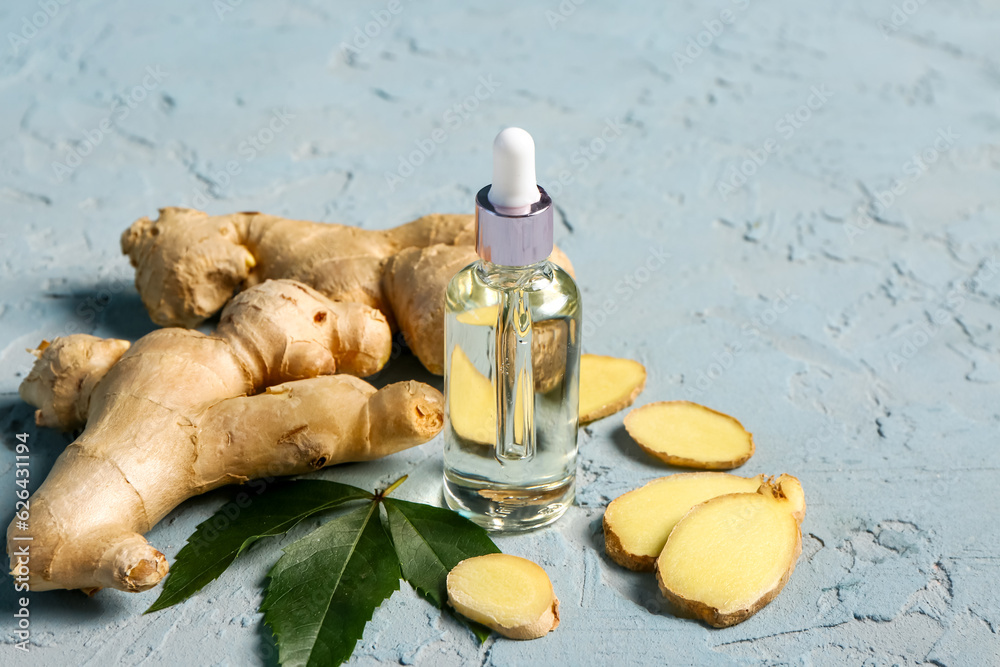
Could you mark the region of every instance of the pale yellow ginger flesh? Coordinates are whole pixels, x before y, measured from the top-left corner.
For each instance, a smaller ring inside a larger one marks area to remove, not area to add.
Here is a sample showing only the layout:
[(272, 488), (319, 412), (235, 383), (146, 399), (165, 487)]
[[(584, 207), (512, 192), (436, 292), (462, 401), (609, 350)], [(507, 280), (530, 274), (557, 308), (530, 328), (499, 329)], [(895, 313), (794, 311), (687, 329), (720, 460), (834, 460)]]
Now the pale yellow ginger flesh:
[(727, 627), (744, 621), (769, 603), (783, 588), (792, 573), (801, 550), (801, 533), (796, 515), (804, 515), (805, 507), (783, 493), (783, 486), (802, 488), (792, 476), (782, 476), (777, 483), (765, 482), (756, 493), (738, 493), (719, 496), (695, 507), (677, 523), (656, 562), (657, 580), (662, 593), (683, 614), (697, 618), (715, 627)]
[[(428, 370), (439, 375), (444, 374), (444, 297), (448, 283), (456, 273), (478, 259), (474, 246), (437, 244), (426, 248), (414, 247), (403, 249), (389, 259), (384, 270), (383, 289), (407, 344)], [(557, 385), (562, 375), (552, 370), (552, 363), (545, 365), (545, 361), (557, 362), (559, 357), (552, 345), (556, 322), (551, 320), (535, 323), (533, 329), (533, 353), (535, 361), (536, 386), (543, 394)], [(457, 319), (465, 324), (495, 326), (497, 322), (497, 310), (494, 304), (459, 314)], [(572, 275), (573, 268), (564, 254), (556, 247), (549, 259)], [(565, 358), (565, 335), (562, 339), (562, 357)], [(456, 243), (463, 241), (463, 237), (457, 237)]]
[[(479, 444), (492, 445), (496, 436), (495, 429), (496, 399), (491, 381), (476, 368), (462, 348), (456, 345), (452, 354), (448, 382), (449, 419), (453, 429), (462, 438)], [(592, 421), (614, 413), (630, 404), (642, 389), (645, 382), (645, 368), (631, 360), (582, 354), (580, 374), (580, 423)], [(554, 379), (562, 380), (562, 372), (556, 372), (551, 359), (561, 354), (565, 359), (565, 349), (559, 347), (558, 342), (564, 339), (555, 327), (542, 327), (537, 336), (533, 336), (533, 353), (541, 357), (535, 363), (536, 375), (535, 380), (536, 390), (541, 391), (545, 388), (539, 386), (539, 378), (544, 376), (546, 385)], [(468, 318), (484, 318), (483, 308), (469, 313)], [(590, 410), (586, 420), (584, 409)], [(545, 350), (552, 350), (552, 354), (545, 354)], [(514, 423), (520, 424), (521, 420), (517, 418)]]
[[(410, 348), (429, 371), (441, 375), (444, 371), (444, 296), (449, 280), (458, 270), (476, 260), (474, 215), (467, 214), (431, 214), (391, 229), (365, 229), (337, 224), (295, 220), (254, 212), (212, 216), (194, 209), (167, 207), (160, 210), (156, 221), (145, 217), (135, 221), (121, 236), (121, 248), (136, 269), (136, 287), (153, 321), (162, 326), (193, 327), (219, 311), (232, 297), (233, 292), (272, 279), (292, 279), (310, 286), (333, 301), (361, 303), (380, 310), (392, 327), (401, 329)], [(572, 266), (562, 252), (555, 248), (549, 258), (572, 275)]]
[(451, 356), (451, 367), (448, 379), (448, 415), (451, 428), (463, 439), (485, 445), (492, 445), (496, 438), (496, 402), (493, 386), (489, 379), (477, 369), (461, 347), (456, 345)]
[(798, 523), (801, 524), (805, 517), (806, 507), (804, 492), (798, 479), (790, 475), (783, 474), (779, 476), (774, 484), (766, 485), (762, 485), (760, 492), (765, 492), (777, 495), (787, 502), (787, 507), (792, 513)]
[[(300, 282), (268, 281), (242, 292), (224, 309), (214, 336), (179, 328), (156, 330), (131, 344), (78, 334), (58, 339), (36, 351), (39, 358), (21, 388), (23, 398), (38, 409), (38, 422), (70, 430), (86, 422), (85, 431), (61, 453), (44, 482), (30, 497), (31, 520), (26, 528), (13, 521), (6, 532), (12, 570), (28, 570), (30, 590), (114, 588), (137, 592), (154, 586), (167, 572), (166, 558), (142, 537), (183, 500), (218, 487), (255, 478), (303, 473), (341, 462), (371, 460), (430, 440), (443, 427), (443, 398), (436, 389), (414, 382), (401, 382), (378, 389), (352, 375), (367, 376), (379, 370), (389, 358), (392, 334), (382, 313), (361, 303), (335, 303)], [(30, 562), (18, 563), (17, 548), (30, 543)]]
[(631, 405), (644, 388), (646, 380), (646, 369), (634, 360), (587, 354), (581, 356), (580, 377), (579, 410), (581, 423), (588, 423), (613, 414)]
[(464, 560), (453, 568), (447, 578), (447, 589), (450, 605), (471, 620), (484, 624), (504, 636), (515, 639), (533, 639), (543, 636), (557, 627), (559, 623), (558, 602), (548, 575), (541, 567), (529, 560), (506, 554), (490, 554)]
[(736, 468), (746, 462), (755, 451), (752, 437), (735, 418), (698, 404), (686, 401), (665, 401), (650, 404), (634, 409), (627, 415), (624, 424), (629, 435), (649, 454), (671, 465), (712, 470)]
[(654, 480), (617, 498), (608, 505), (603, 520), (606, 553), (618, 564), (636, 571), (652, 571), (672, 529), (691, 508), (714, 497), (732, 493), (755, 493), (764, 481), (763, 475), (747, 478), (719, 472), (696, 472), (676, 474)]

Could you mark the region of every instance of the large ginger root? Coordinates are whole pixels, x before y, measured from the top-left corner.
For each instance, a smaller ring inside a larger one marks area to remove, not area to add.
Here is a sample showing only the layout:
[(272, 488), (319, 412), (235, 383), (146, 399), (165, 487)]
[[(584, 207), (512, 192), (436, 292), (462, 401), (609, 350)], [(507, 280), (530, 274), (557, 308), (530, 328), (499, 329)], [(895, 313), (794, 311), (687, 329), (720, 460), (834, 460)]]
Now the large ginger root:
[(649, 454), (671, 465), (712, 470), (721, 470), (735, 468), (746, 462), (754, 452), (754, 442), (751, 434), (745, 430), (740, 422), (734, 418), (696, 403), (685, 401), (660, 401), (632, 410), (625, 418), (624, 425), (630, 436)]
[[(46, 480), (30, 498), (31, 516), (27, 530), (12, 523), (7, 533), (12, 570), (28, 570), (31, 590), (114, 588), (137, 592), (154, 586), (167, 572), (166, 558), (141, 537), (183, 500), (220, 486), (260, 477), (303, 473), (336, 463), (374, 459), (430, 440), (443, 425), (443, 398), (435, 389), (415, 382), (398, 383), (378, 390), (353, 376), (327, 374), (338, 372), (364, 376), (379, 370), (389, 358), (392, 334), (382, 313), (360, 303), (335, 303), (310, 288), (293, 281), (269, 281), (241, 293), (226, 306), (214, 336), (177, 328), (153, 331), (132, 345), (80, 335), (69, 336), (39, 350), (39, 358), (22, 387), (22, 396), (38, 408), (41, 422), (71, 429), (85, 416), (87, 428), (59, 457)], [(30, 543), (30, 562), (18, 563), (16, 548)], [(128, 347), (114, 364), (107, 359)]]
[(763, 474), (750, 479), (719, 472), (695, 472), (677, 474), (657, 479), (624, 494), (611, 502), (605, 511), (603, 525), (607, 554), (618, 564), (636, 571), (654, 571), (656, 561), (674, 527), (691, 508), (715, 497), (733, 493), (752, 493), (757, 491), (764, 481)]
[(444, 329), (445, 291), (452, 276), (479, 258), (471, 245), (450, 246), (439, 245), (428, 248), (407, 248), (390, 258), (386, 266), (383, 282), (386, 297), (391, 305), (408, 346), (430, 372), (444, 375)]
[(801, 551), (801, 536), (799, 524), (805, 513), (804, 495), (797, 479), (783, 474), (776, 482), (765, 481), (756, 493), (738, 493), (719, 496), (695, 507), (676, 524), (656, 562), (657, 580), (662, 593), (682, 612), (716, 627), (727, 627), (746, 620), (774, 599), (788, 581)]
[[(438, 245), (425, 248), (413, 247), (401, 251), (391, 258), (385, 268), (383, 284), (386, 295), (408, 345), (428, 370), (439, 375), (444, 374), (444, 323), (445, 293), (449, 282), (456, 273), (478, 259), (471, 234), (461, 234), (456, 239), (457, 246)], [(559, 383), (562, 375), (551, 370), (552, 363), (559, 360), (558, 351), (545, 348), (555, 342), (555, 331), (544, 328), (552, 320), (536, 323), (532, 344), (536, 370), (536, 390), (545, 393)], [(496, 324), (496, 309), (486, 308), (480, 312), (467, 314), (473, 321), (467, 323), (491, 325)], [(555, 247), (549, 259), (573, 276), (573, 267), (563, 252)], [(565, 333), (561, 341), (565, 347)]]
[(505, 637), (516, 639), (533, 639), (541, 637), (553, 630), (559, 625), (558, 601), (547, 573), (537, 563), (512, 555), (497, 553), (470, 558), (462, 561), (449, 572), (447, 579), (448, 602), (461, 614), (494, 630)]
[[(393, 328), (399, 327), (419, 360), (433, 373), (443, 374), (444, 293), (449, 280), (458, 270), (475, 260), (474, 217), (466, 214), (433, 214), (389, 230), (368, 230), (342, 225), (292, 220), (259, 213), (239, 213), (214, 217), (198, 210), (168, 207), (161, 210), (157, 221), (141, 218), (122, 234), (121, 245), (136, 270), (136, 286), (153, 321), (162, 326), (193, 327), (218, 311), (232, 296), (235, 290), (271, 279), (293, 279), (310, 286), (332, 300), (362, 303), (382, 311)], [(568, 259), (557, 248), (550, 258), (572, 274)]]
[(431, 215), (390, 230), (367, 230), (348, 226), (293, 220), (252, 212), (214, 216), (192, 209), (170, 207), (161, 209), (158, 219), (140, 218), (123, 233), (120, 246), (136, 269), (136, 286), (154, 322), (163, 326), (193, 327), (222, 308), (232, 296), (234, 289), (259, 283), (269, 279), (293, 279), (308, 285), (332, 300), (363, 303), (381, 311), (388, 319), (392, 316), (381, 287), (383, 267), (388, 258), (403, 248), (450, 244), (470, 226), (468, 215)]

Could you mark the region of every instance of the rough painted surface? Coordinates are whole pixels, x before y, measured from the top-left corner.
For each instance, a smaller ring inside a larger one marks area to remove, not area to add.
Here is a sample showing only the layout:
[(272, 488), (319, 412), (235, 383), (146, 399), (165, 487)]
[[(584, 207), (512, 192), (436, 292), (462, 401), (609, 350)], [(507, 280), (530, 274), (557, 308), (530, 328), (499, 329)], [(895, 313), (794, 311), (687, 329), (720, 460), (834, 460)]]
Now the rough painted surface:
[[(669, 470), (644, 455), (627, 439), (618, 414), (582, 431), (579, 504), (553, 529), (500, 541), (503, 550), (533, 558), (549, 571), (562, 604), (563, 623), (553, 635), (530, 643), (491, 640), (484, 646), (405, 587), (380, 608), (353, 657), (354, 664), (804, 664), (988, 665), (1000, 663), (1000, 473), (1000, 271), (1000, 13), (991, 2), (715, 1), (708, 3), (515, 3), (367, 2), (335, 11), (318, 2), (172, 2), (158, 14), (135, 3), (72, 0), (34, 33), (24, 25), (40, 10), (36, 2), (5, 2), (0, 10), (0, 203), (0, 495), (4, 526), (13, 513), (13, 434), (30, 433), (32, 482), (38, 484), (67, 438), (35, 429), (15, 390), (31, 359), (23, 350), (44, 338), (78, 330), (133, 339), (150, 330), (117, 240), (127, 223), (164, 205), (189, 204), (215, 212), (253, 210), (374, 227), (394, 225), (430, 211), (470, 211), (474, 191), (489, 180), (491, 138), (505, 124), (521, 124), (537, 137), (540, 179), (560, 203), (559, 243), (573, 257), (587, 301), (587, 350), (639, 358), (651, 372), (641, 402), (686, 397), (735, 415), (754, 433), (758, 449), (745, 474), (791, 472), (802, 478), (809, 504), (802, 559), (785, 592), (759, 615), (732, 629), (713, 630), (665, 613), (652, 576), (624, 572), (604, 557), (600, 518), (607, 500)], [(255, 548), (224, 578), (178, 609), (139, 617), (155, 595), (54, 593), (31, 595), (32, 650), (24, 657), (10, 645), (14, 596), (8, 578), (0, 593), (3, 664), (255, 664), (276, 659), (257, 612), (261, 582), (279, 544)], [(385, 461), (327, 471), (322, 476), (371, 487), (410, 472), (399, 497), (439, 501), (440, 447), (436, 442)], [(192, 529), (230, 496), (222, 491), (186, 503), (148, 537), (172, 559)], [(403, 358), (392, 374), (416, 375), (412, 359)]]

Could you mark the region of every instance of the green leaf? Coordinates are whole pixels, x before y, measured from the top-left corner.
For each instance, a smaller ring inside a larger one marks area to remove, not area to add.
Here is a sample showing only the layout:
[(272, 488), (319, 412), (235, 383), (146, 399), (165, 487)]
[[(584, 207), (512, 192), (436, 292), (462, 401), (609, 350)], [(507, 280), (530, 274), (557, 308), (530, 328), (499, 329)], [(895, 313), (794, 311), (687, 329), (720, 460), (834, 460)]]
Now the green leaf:
[[(470, 557), (500, 552), (484, 529), (452, 511), (427, 505), (387, 498), (383, 501), (387, 514), (389, 527), (404, 577), (417, 591), (438, 607), (451, 611), (447, 604), (446, 580), (448, 572), (461, 561)], [(485, 641), (491, 631), (482, 625), (456, 614), (457, 618), (469, 626), (481, 641)]]
[(334, 508), (348, 501), (373, 498), (372, 494), (353, 486), (322, 480), (298, 480), (273, 488), (262, 498), (230, 502), (209, 519), (199, 525), (177, 556), (159, 597), (145, 613), (161, 610), (185, 600), (224, 572), (239, 554), (260, 538), (281, 535), (311, 515)]
[(399, 587), (400, 565), (392, 544), (379, 518), (379, 503), (372, 502), (331, 520), (304, 538), (288, 546), (269, 574), (270, 580), (261, 609), (276, 638), (281, 665), (337, 665), (349, 658), (376, 608)]

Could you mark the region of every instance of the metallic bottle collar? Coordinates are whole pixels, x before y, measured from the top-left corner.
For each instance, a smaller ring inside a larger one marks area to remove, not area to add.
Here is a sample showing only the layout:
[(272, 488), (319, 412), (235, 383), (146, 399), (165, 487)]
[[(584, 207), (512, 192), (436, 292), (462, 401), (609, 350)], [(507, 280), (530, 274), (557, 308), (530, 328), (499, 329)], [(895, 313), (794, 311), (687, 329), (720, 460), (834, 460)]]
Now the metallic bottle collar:
[(552, 200), (540, 186), (541, 199), (521, 214), (506, 214), (492, 205), (487, 197), (491, 186), (486, 186), (479, 191), (476, 197), (476, 250), (481, 258), (494, 264), (509, 266), (525, 266), (539, 262), (547, 258), (553, 250), (553, 209)]

